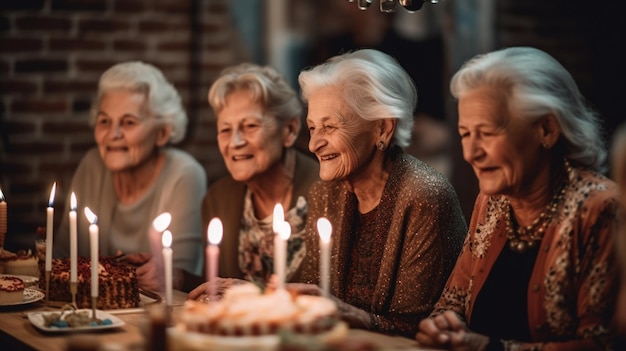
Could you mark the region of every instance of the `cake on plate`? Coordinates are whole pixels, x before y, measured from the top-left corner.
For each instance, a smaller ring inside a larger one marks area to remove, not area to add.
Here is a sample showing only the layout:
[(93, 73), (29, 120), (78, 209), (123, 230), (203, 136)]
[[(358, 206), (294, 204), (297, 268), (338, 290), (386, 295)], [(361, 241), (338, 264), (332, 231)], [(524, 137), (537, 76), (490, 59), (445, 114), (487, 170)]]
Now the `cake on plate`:
[(23, 281), (19, 278), (11, 276), (0, 276), (0, 304), (12, 304), (21, 302), (23, 299), (25, 287)]
[(251, 283), (229, 287), (221, 300), (214, 302), (186, 301), (178, 326), (170, 330), (170, 337), (175, 340), (172, 344), (178, 350), (193, 350), (217, 348), (221, 350), (275, 350), (280, 342), (280, 336), (284, 334), (295, 334), (330, 340), (344, 337), (347, 332), (347, 325), (339, 319), (336, 303), (329, 299), (320, 296), (296, 295), (284, 290), (270, 290), (262, 291), (261, 288)]
[[(138, 307), (140, 301), (138, 281), (135, 267), (122, 262), (118, 262), (112, 257), (100, 257), (98, 269), (99, 273), (99, 287), (97, 302), (97, 308), (102, 310)], [(71, 302), (70, 281), (70, 258), (58, 258), (52, 260), (52, 270), (50, 274), (50, 279), (48, 297), (49, 301)], [(78, 308), (91, 308), (91, 264), (89, 258), (78, 257), (77, 268), (77, 290), (76, 303)], [(39, 286), (44, 292), (46, 288), (44, 265), (40, 262), (39, 267), (40, 273)]]
[(13, 257), (3, 259), (4, 271), (5, 274), (9, 274), (18, 275), (38, 277), (39, 276), (38, 259), (33, 255), (31, 250), (18, 250)]

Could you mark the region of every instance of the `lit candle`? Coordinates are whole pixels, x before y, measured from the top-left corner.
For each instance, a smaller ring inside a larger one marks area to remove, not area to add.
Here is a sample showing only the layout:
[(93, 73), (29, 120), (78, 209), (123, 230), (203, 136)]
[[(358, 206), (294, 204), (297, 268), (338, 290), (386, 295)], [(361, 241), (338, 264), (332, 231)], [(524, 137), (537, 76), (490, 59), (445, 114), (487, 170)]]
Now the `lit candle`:
[[(154, 262), (156, 271), (159, 277), (164, 277), (163, 257), (161, 253), (162, 249), (162, 234), (169, 226), (172, 218), (170, 213), (164, 212), (159, 215), (152, 221), (152, 225), (150, 227), (148, 235), (151, 248), (151, 252)], [(164, 288), (164, 283), (161, 279), (159, 282), (159, 291), (162, 292)]]
[(329, 286), (330, 260), (330, 251), (331, 245), (330, 241), (332, 229), (332, 226), (327, 218), (322, 217), (317, 220), (317, 228), (319, 233), (320, 239), (320, 284), (323, 292), (326, 297), (329, 293)]
[(276, 249), (274, 262), (276, 271), (276, 275), (278, 280), (278, 289), (284, 289), (284, 285), (286, 280), (286, 272), (287, 242), (290, 236), (291, 232), (291, 228), (289, 223), (283, 221), (279, 229), (278, 233), (275, 237), (275, 249)]
[(219, 250), (219, 244), (221, 241), (223, 234), (223, 224), (219, 218), (213, 218), (210, 222), (207, 230), (208, 240), (208, 244), (206, 249), (208, 282), (208, 289), (209, 301), (215, 301), (217, 296), (217, 283)]
[(98, 281), (99, 275), (98, 271), (99, 259), (98, 245), (99, 237), (99, 229), (97, 225), (97, 216), (87, 207), (84, 208), (84, 213), (86, 217), (90, 223), (89, 229), (90, 247), (91, 269), (91, 298), (98, 298)]
[(0, 249), (2, 249), (4, 244), (5, 235), (7, 232), (7, 204), (5, 200), (5, 198), (1, 189), (0, 190)]
[(70, 245), (70, 283), (77, 283), (77, 215), (76, 211), (77, 205), (77, 201), (76, 196), (74, 192), (72, 192), (70, 201), (71, 207), (69, 214)]
[(164, 265), (165, 283), (166, 306), (172, 306), (172, 251), (171, 247), (172, 241), (172, 233), (168, 230), (164, 230), (162, 237), (162, 244), (163, 246), (162, 253)]
[[(273, 212), (273, 221), (274, 243), (274, 264), (273, 271), (277, 278), (279, 277), (280, 273), (279, 261), (281, 258), (282, 254), (285, 250), (282, 246), (282, 242), (280, 236), (280, 228), (284, 220), (284, 213), (282, 205), (279, 203), (275, 205)], [(279, 286), (283, 283), (279, 281)]]
[(46, 237), (46, 252), (45, 267), (45, 271), (51, 271), (52, 252), (53, 244), (53, 236), (54, 214), (54, 208), (53, 206), (56, 188), (56, 182), (54, 182), (50, 193), (49, 202), (47, 209)]

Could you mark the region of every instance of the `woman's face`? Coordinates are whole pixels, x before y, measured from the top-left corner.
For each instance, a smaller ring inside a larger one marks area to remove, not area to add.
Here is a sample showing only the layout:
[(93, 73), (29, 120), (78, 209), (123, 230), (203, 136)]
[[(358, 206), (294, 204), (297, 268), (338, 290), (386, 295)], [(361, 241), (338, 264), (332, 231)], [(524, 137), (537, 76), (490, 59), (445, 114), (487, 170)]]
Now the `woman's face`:
[(376, 138), (377, 132), (376, 123), (367, 121), (354, 114), (343, 102), (342, 90), (337, 87), (324, 87), (312, 93), (309, 98), (307, 120), (307, 125), (310, 133), (309, 150), (316, 155), (320, 163), (320, 179), (325, 180), (345, 179), (359, 174), (361, 170), (365, 170), (376, 151)]
[(539, 169), (541, 148), (541, 143), (536, 129), (532, 124), (516, 117), (514, 111), (510, 111), (507, 106), (507, 96), (500, 90), (488, 87), (481, 87), (467, 93), (459, 99), (458, 111), (459, 111), (458, 129), (461, 139), (464, 159), (471, 165), (478, 179), (480, 190), (488, 195), (522, 195), (527, 191)]
[(272, 167), (281, 162), (286, 136), (277, 119), (266, 113), (261, 103), (253, 100), (248, 90), (238, 90), (229, 94), (225, 100), (225, 105), (217, 114), (218, 146), (227, 168), (234, 179), (240, 181), (245, 182), (265, 173)]
[(101, 99), (94, 130), (94, 137), (99, 149), (100, 155), (107, 168), (113, 171), (122, 171), (131, 169), (141, 165), (152, 155), (156, 147), (164, 145), (169, 137), (168, 129), (158, 123), (153, 115), (149, 113), (145, 105), (146, 99), (145, 95), (141, 93), (121, 91), (111, 91), (104, 94)]

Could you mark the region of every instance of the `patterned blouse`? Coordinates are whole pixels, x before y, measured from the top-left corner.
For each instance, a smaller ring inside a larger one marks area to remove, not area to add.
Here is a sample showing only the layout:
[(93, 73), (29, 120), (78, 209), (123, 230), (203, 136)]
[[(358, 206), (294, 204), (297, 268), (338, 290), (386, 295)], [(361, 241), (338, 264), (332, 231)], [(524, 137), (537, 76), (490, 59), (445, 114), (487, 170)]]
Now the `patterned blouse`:
[[(257, 219), (255, 215), (251, 197), (251, 192), (248, 190), (245, 196), (242, 223), (239, 238), (239, 265), (247, 280), (266, 283), (274, 271), (274, 245), (273, 218), (272, 214), (262, 219)], [(287, 282), (299, 268), (305, 255), (304, 230), (305, 221), (308, 208), (305, 198), (301, 196), (297, 199), (296, 206), (288, 210), (284, 218), (290, 225), (292, 231), (287, 244), (287, 256), (286, 278)]]
[[(540, 350), (547, 342), (560, 350), (574, 350), (611, 349), (610, 324), (615, 304), (618, 276), (614, 247), (615, 223), (619, 207), (615, 183), (599, 174), (573, 167), (568, 176), (568, 183), (563, 201), (559, 205), (557, 214), (548, 225), (539, 247), (535, 263), (527, 287), (527, 315), (531, 341), (503, 340), (506, 350)], [(439, 314), (446, 310), (453, 310), (466, 320), (470, 328), (476, 300), (503, 248), (508, 245), (505, 224), (505, 212), (509, 208), (503, 196), (488, 196), (481, 193), (476, 200), (467, 238), (455, 267), (431, 316)], [(500, 299), (508, 299), (509, 295), (501, 294)], [(505, 320), (492, 322), (507, 324)]]

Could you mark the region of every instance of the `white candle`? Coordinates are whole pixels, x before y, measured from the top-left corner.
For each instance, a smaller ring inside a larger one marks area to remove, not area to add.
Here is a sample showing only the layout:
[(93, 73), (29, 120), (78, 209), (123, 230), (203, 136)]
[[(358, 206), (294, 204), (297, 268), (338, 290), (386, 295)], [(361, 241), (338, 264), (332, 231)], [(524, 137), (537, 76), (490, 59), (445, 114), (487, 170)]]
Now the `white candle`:
[(98, 286), (99, 274), (98, 270), (99, 260), (99, 254), (98, 250), (99, 244), (99, 229), (97, 225), (97, 216), (87, 207), (84, 208), (84, 213), (86, 217), (90, 223), (89, 229), (90, 247), (91, 269), (91, 297), (98, 297)]
[[(152, 225), (150, 227), (148, 235), (151, 248), (151, 252), (157, 274), (161, 278), (165, 276), (164, 269), (162, 252), (162, 234), (169, 226), (172, 218), (170, 213), (164, 212), (159, 215), (152, 221)], [(161, 293), (164, 288), (164, 281), (160, 280), (158, 289)]]
[(45, 267), (45, 271), (51, 271), (52, 252), (53, 244), (53, 237), (54, 215), (54, 207), (53, 207), (56, 188), (56, 182), (54, 182), (50, 193), (49, 202), (47, 209), (46, 237), (46, 250)]
[[(283, 252), (282, 243), (280, 237), (280, 228), (284, 220), (284, 212), (281, 204), (279, 203), (275, 205), (273, 212), (273, 221), (274, 243), (274, 266), (273, 270), (275, 275), (278, 277), (280, 272), (279, 264), (278, 263), (281, 257), (281, 252)], [(279, 281), (279, 285), (281, 284)]]
[(278, 284), (277, 289), (284, 289), (286, 279), (287, 249), (287, 242), (290, 236), (291, 232), (291, 228), (289, 222), (282, 222), (278, 233), (275, 237), (275, 257), (274, 261), (276, 273)]
[(326, 297), (329, 293), (330, 255), (330, 251), (331, 245), (330, 241), (332, 229), (331, 225), (327, 218), (322, 217), (317, 220), (317, 227), (320, 237), (320, 284), (323, 292)]
[(70, 200), (71, 208), (69, 213), (70, 247), (70, 282), (77, 282), (77, 215), (76, 211), (77, 205), (77, 201), (76, 196), (73, 191), (71, 194), (71, 202)]
[(172, 251), (171, 247), (172, 239), (172, 233), (168, 230), (164, 230), (162, 237), (162, 243), (163, 247), (162, 251), (164, 266), (165, 284), (166, 306), (172, 306)]
[(206, 249), (207, 265), (207, 269), (208, 293), (210, 301), (215, 301), (217, 296), (217, 284), (216, 282), (218, 274), (219, 242), (220, 244), (223, 234), (223, 224), (219, 218), (213, 218), (210, 222), (207, 230), (208, 240), (208, 244)]

